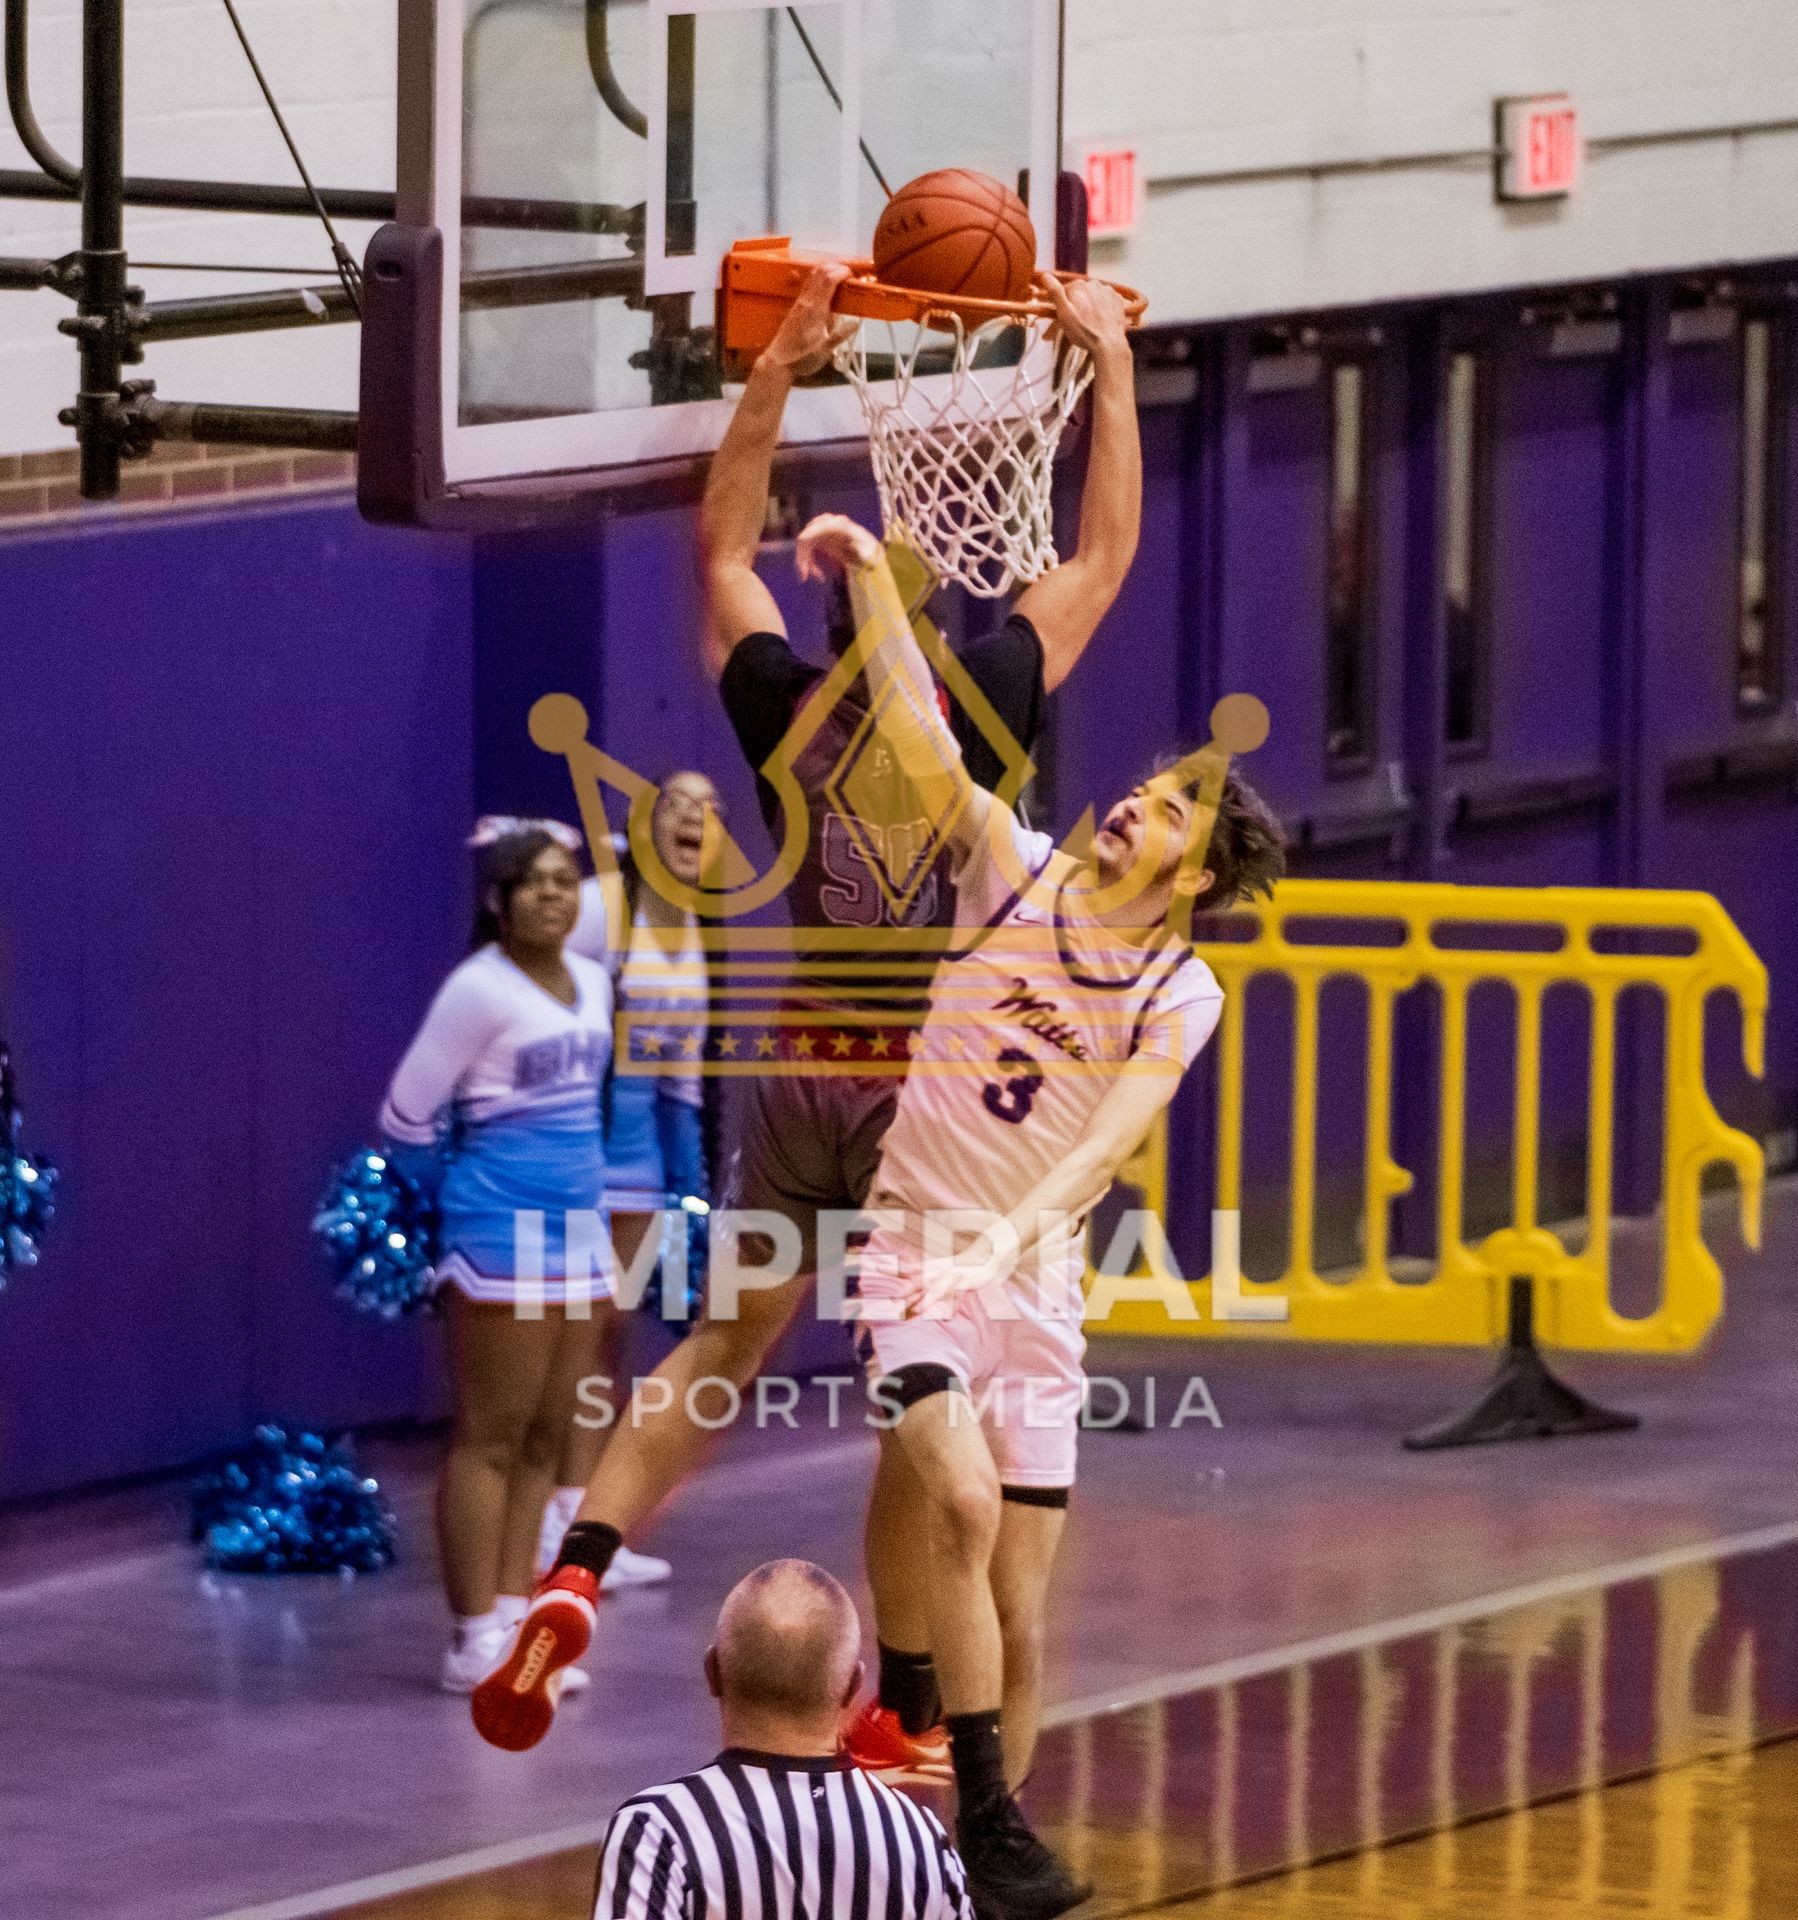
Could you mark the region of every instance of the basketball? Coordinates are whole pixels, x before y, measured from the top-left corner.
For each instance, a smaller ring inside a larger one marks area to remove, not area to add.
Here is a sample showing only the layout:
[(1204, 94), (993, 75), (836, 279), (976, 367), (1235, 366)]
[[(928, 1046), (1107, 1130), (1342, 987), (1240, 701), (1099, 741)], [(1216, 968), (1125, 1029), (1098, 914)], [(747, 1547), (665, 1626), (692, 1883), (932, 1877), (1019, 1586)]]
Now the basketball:
[(1021, 301), (1028, 296), (1036, 263), (1037, 239), (1027, 207), (1018, 194), (1001, 182), (977, 171), (957, 168), (930, 172), (897, 189), (888, 202), (874, 234), (873, 256), (878, 279), (917, 292), (1000, 301)]

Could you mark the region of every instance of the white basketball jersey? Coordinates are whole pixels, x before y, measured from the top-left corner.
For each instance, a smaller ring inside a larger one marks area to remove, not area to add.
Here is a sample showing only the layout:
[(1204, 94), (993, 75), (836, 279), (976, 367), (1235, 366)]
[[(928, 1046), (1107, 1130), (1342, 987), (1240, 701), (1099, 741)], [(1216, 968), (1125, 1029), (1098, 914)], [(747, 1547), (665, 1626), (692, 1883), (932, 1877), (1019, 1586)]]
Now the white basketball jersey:
[[(1080, 1142), (1097, 1107), (1124, 1073), (1148, 1072), (1178, 1079), (1217, 1027), (1223, 995), (1209, 967), (1185, 943), (1164, 935), (1141, 944), (1075, 912), (1061, 883), (1072, 866), (1045, 836), (1013, 828), (1013, 846), (1025, 872), (1038, 877), (1021, 895), (984, 842), (958, 876), (958, 919), (983, 931), (938, 970), (930, 1008), (884, 1149), (869, 1206), (901, 1209), (909, 1216), (904, 1237), (916, 1244), (922, 1211), (963, 1209), (1009, 1212)], [(1052, 1293), (1080, 1280), (1084, 1265), (1078, 1242), (1046, 1253), (1034, 1276)]]

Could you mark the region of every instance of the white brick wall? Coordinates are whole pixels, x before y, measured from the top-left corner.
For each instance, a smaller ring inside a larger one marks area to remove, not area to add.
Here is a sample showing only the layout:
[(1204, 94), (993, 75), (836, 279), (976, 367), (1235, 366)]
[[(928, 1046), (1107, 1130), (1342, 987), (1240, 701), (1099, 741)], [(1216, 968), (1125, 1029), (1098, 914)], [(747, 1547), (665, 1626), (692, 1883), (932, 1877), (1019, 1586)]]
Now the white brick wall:
[[(1481, 147), (1490, 139), (1492, 100), (1501, 93), (1570, 88), (1594, 136), (1798, 116), (1798, 0), (1070, 0), (1066, 122), (1070, 161), (1088, 144), (1135, 143), (1151, 182), (1202, 172)], [(1563, 207), (1520, 212), (1495, 206), (1485, 165), (1239, 186), (1151, 186), (1139, 234), (1102, 250), (1101, 263), (1146, 288), (1157, 320), (1205, 318), (1798, 252), (1798, 137), (1786, 135), (1594, 156), (1580, 195)], [(128, 0), (128, 165), (133, 172), (293, 182), (292, 169), (217, 0)], [(393, 178), (394, 0), (239, 0), (249, 31), (318, 180), (334, 186), (389, 187)], [(355, 404), (356, 329), (336, 327), (152, 348), (146, 369), (166, 397), (350, 407)], [(74, 394), (75, 353), (54, 327), (69, 306), (53, 296), (0, 293), (0, 453), (48, 448), (67, 440), (54, 415)], [(131, 210), (127, 243), (137, 257), (313, 264), (329, 279), (323, 236), (311, 221)], [(32, 0), (32, 76), (39, 118), (65, 154), (79, 153), (79, 0)], [(77, 242), (73, 205), (0, 201), (0, 254), (60, 253)], [(255, 287), (255, 279), (140, 272), (151, 298)], [(0, 116), (0, 167), (29, 164)], [(369, 229), (349, 224), (344, 235), (359, 253)]]
[(1522, 210), (1498, 206), (1487, 165), (1231, 185), (1174, 184), (1182, 175), (1482, 148), (1491, 142), (1493, 100), (1502, 95), (1566, 89), (1575, 95), (1588, 136), (1600, 137), (1798, 117), (1798, 7), (1789, 0), (1069, 0), (1065, 130), (1072, 162), (1084, 147), (1135, 144), (1149, 185), (1137, 234), (1098, 249), (1097, 264), (1147, 291), (1157, 320), (1211, 318), (1798, 253), (1798, 134), (1593, 154), (1580, 192), (1570, 203)]

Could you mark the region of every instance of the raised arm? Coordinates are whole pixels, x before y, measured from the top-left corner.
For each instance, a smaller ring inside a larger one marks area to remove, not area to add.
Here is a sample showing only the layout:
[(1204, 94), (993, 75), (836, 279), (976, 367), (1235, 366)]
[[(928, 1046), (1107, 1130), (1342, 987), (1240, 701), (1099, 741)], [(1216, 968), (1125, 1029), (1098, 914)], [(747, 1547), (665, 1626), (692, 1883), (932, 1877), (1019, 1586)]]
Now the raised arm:
[(954, 823), (947, 840), (959, 865), (990, 826), (993, 809), (1003, 803), (972, 781), (963, 764), (960, 746), (940, 705), (934, 673), (919, 644), (891, 570), (885, 549), (872, 533), (842, 514), (818, 515), (800, 534), (796, 556), (801, 578), (814, 579), (827, 572), (840, 573), (848, 582), (858, 636), (872, 628), (873, 643), (861, 668), (873, 690), (884, 684), (888, 674), (901, 676), (910, 698), (887, 706), (882, 721), (884, 739), (939, 817), (954, 812)]
[(817, 371), (827, 362), (844, 326), (833, 318), (830, 301), (847, 270), (838, 264), (815, 269), (772, 342), (758, 358), (710, 468), (699, 514), (700, 565), (707, 603), (705, 657), (709, 672), (719, 678), (734, 648), (752, 632), (786, 633), (778, 606), (753, 566), (766, 519), (771, 472), (788, 394), (795, 379)]
[(1094, 364), (1090, 452), (1075, 553), (1019, 596), (1014, 612), (1030, 620), (1044, 649), (1044, 687), (1051, 692), (1070, 674), (1121, 588), (1136, 554), (1141, 521), (1142, 463), (1132, 361), (1122, 297), (1101, 280), (1076, 281), (1070, 289), (1050, 277), (1046, 287), (1057, 308), (1062, 331), (1090, 351)]

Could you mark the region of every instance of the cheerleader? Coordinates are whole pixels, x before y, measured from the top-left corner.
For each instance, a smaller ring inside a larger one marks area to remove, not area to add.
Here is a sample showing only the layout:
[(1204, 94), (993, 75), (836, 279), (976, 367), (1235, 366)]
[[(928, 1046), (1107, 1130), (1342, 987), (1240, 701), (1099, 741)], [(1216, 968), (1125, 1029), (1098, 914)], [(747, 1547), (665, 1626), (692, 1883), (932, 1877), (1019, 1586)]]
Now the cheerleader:
[[(709, 1204), (708, 1112), (697, 1061), (703, 1045), (708, 988), (705, 950), (695, 917), (643, 883), (627, 843), (618, 843), (618, 871), (584, 882), (581, 914), (568, 948), (612, 967), (618, 1007), (631, 1015), (632, 1060), (669, 1063), (663, 1071), (609, 1074), (604, 1101), (608, 1205), (615, 1256), (628, 1269), (649, 1232), (662, 1230), (669, 1209), (683, 1199)], [(657, 854), (675, 879), (698, 886), (722, 815), (718, 793), (706, 775), (686, 770), (663, 781), (650, 824)], [(548, 1572), (608, 1436), (590, 1426), (570, 1424), (539, 1544), (538, 1572)], [(670, 1564), (656, 1557), (621, 1548), (607, 1571), (602, 1589), (655, 1584), (670, 1578)], [(610, 1382), (621, 1377), (622, 1317), (610, 1315), (602, 1371)], [(611, 941), (608, 929), (629, 927), (628, 941)]]
[(440, 1674), (446, 1691), (467, 1692), (499, 1657), (529, 1595), (540, 1525), (581, 1380), (595, 1369), (605, 1324), (613, 1315), (610, 1247), (603, 1230), (605, 1170), (598, 1100), (611, 1045), (612, 987), (605, 967), (564, 948), (579, 913), (581, 878), (572, 829), (505, 823), (491, 837), (477, 833), (479, 906), (472, 952), (445, 981), (393, 1079), (380, 1120), (398, 1164), (419, 1169), (447, 1142), (441, 1176), (439, 1281), (453, 1376), (453, 1426), (435, 1508), (442, 1575), (456, 1629)]

